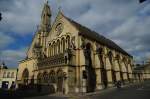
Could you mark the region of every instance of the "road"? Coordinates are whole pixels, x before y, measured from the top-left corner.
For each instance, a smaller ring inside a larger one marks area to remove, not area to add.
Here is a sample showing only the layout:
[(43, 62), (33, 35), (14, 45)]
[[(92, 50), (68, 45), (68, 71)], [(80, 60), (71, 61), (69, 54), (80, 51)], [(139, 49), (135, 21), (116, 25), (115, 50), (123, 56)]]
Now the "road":
[(117, 89), (105, 91), (98, 94), (98, 93), (96, 94), (82, 97), (81, 99), (150, 99), (150, 81), (148, 82), (143, 83), (145, 84), (136, 85), (128, 87), (125, 87), (121, 89)]
[(26, 99), (150, 99), (150, 80), (148, 83), (148, 81), (142, 84), (139, 84), (126, 87), (124, 87), (120, 89), (113, 88), (104, 90), (102, 91), (91, 94), (85, 95), (83, 96), (65, 97), (58, 96), (54, 95), (56, 96), (49, 95), (45, 96), (41, 96), (28, 98), (23, 98)]

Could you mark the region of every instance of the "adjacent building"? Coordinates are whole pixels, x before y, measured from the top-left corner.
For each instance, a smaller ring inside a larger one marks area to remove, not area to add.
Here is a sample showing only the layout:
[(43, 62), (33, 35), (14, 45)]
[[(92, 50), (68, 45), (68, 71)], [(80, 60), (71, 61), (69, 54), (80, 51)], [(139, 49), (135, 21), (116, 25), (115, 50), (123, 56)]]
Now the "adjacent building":
[(133, 68), (133, 73), (134, 81), (137, 82), (138, 81), (139, 82), (143, 81), (150, 80), (150, 62), (149, 62), (145, 64), (140, 64), (136, 65), (134, 69)]
[(0, 88), (5, 89), (16, 88), (17, 87), (16, 82), (17, 73), (17, 69), (13, 69), (7, 68), (7, 67), (3, 62), (0, 66)]
[(33, 38), (31, 45), (28, 50), (26, 58), (19, 63), (17, 81), (19, 85), (39, 84), (45, 88), (49, 88), (49, 90), (53, 90), (54, 92), (65, 93), (65, 94), (72, 93), (87, 92), (91, 92), (105, 88), (114, 86), (116, 81), (121, 81), (126, 84), (132, 81), (133, 77), (132, 75), (133, 57), (111, 40), (101, 35), (78, 23), (64, 15), (62, 11), (59, 11), (53, 23), (51, 21), (51, 17), (52, 15), (50, 7), (46, 2), (41, 15), (41, 22), (38, 29)]

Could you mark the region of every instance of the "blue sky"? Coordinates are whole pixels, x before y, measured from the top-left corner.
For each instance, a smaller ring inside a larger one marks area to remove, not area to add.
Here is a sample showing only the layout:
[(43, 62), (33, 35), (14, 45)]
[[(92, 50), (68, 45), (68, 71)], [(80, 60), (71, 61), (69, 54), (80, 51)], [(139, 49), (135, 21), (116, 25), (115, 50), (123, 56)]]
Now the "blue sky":
[[(52, 19), (54, 20), (58, 11), (58, 6), (61, 5), (63, 13), (67, 16), (80, 23), (101, 34), (115, 42), (129, 53), (134, 56), (134, 60), (138, 63), (150, 57), (150, 33), (149, 29), (150, 23), (150, 0), (148, 0), (141, 4), (136, 0), (58, 0), (61, 2), (58, 4), (56, 0), (48, 0), (51, 7), (52, 13)], [(0, 11), (3, 15), (3, 19), (0, 23), (0, 60), (4, 60), (9, 67), (18, 67), (18, 62), (26, 57), (26, 52), (32, 40), (32, 38), (37, 28), (37, 26), (40, 22), (40, 17), (43, 5), (45, 0), (0, 0)]]

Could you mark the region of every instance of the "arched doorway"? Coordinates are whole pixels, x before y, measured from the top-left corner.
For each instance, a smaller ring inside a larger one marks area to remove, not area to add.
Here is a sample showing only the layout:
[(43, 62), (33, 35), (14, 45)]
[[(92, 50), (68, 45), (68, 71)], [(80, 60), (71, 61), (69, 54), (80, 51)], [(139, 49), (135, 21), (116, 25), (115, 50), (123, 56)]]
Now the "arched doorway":
[(37, 78), (37, 84), (41, 84), (42, 76), (42, 74), (40, 73), (38, 73)]
[(63, 85), (64, 81), (63, 77), (63, 73), (62, 69), (59, 69), (57, 72), (57, 92), (63, 92)]
[(48, 85), (48, 73), (45, 71), (42, 76), (43, 78), (43, 83), (46, 85)]
[(24, 70), (22, 74), (22, 78), (23, 84), (28, 85), (29, 76), (29, 72), (27, 68), (25, 69)]
[(86, 90), (87, 88), (87, 92), (94, 92), (96, 87), (96, 75), (95, 70), (92, 65), (91, 50), (91, 44), (89, 43), (87, 43), (84, 49), (85, 63), (86, 67), (85, 65), (85, 69), (87, 74), (87, 85), (86, 83), (87, 87)]
[(50, 93), (55, 93), (56, 91), (56, 78), (55, 71), (51, 70), (49, 74), (49, 80), (48, 81), (49, 85)]

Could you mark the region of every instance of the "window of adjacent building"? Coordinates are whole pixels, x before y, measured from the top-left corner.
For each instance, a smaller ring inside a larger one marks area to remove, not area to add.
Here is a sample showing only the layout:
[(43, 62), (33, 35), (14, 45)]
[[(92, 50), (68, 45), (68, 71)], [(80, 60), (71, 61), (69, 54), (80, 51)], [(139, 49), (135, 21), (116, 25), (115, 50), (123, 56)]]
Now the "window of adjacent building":
[(10, 72), (7, 73), (7, 78), (10, 78)]
[(14, 78), (14, 72), (11, 73), (11, 78)]
[(3, 77), (4, 78), (6, 78), (6, 72), (4, 72)]

